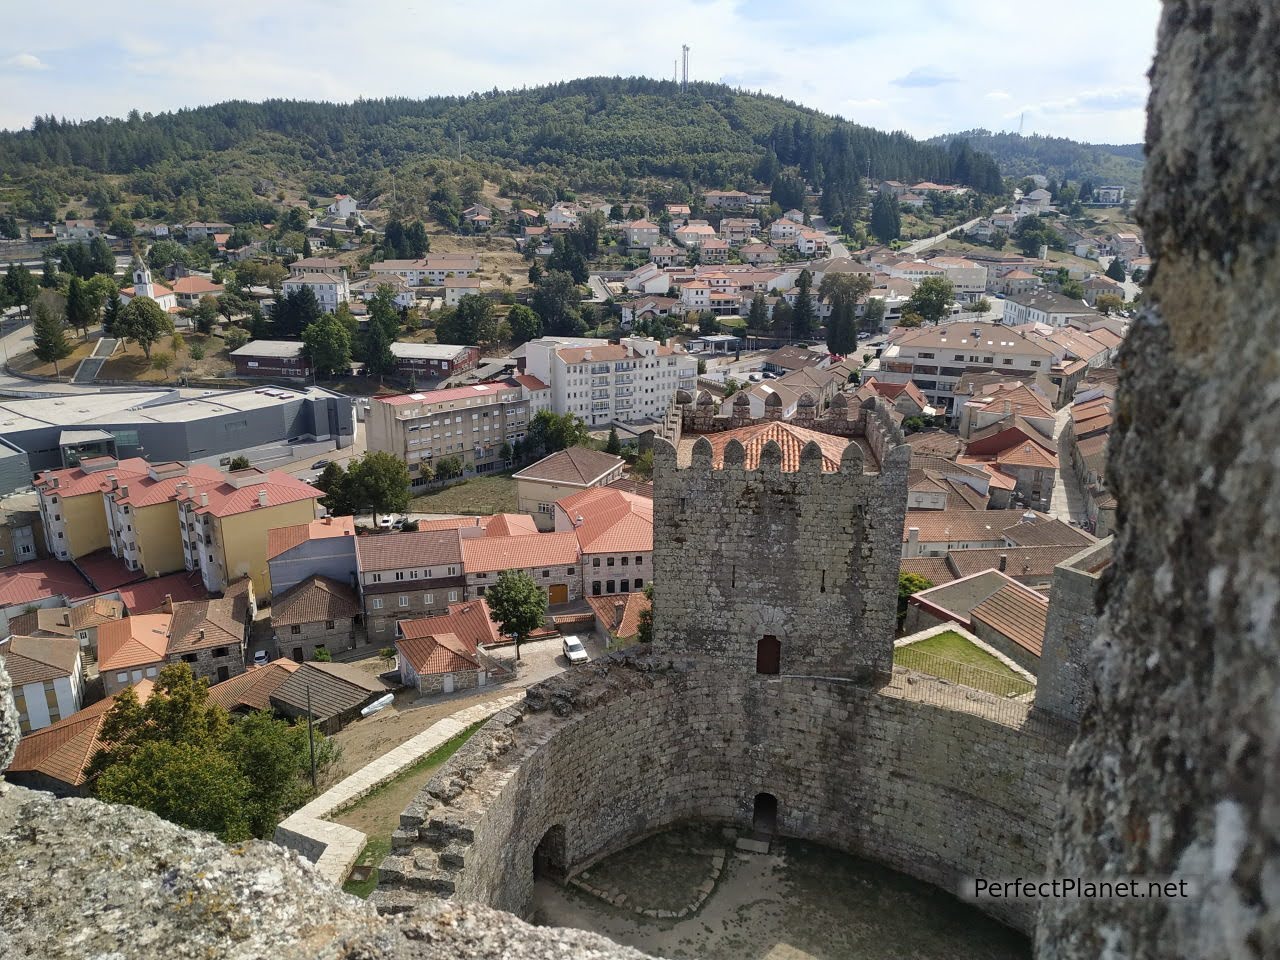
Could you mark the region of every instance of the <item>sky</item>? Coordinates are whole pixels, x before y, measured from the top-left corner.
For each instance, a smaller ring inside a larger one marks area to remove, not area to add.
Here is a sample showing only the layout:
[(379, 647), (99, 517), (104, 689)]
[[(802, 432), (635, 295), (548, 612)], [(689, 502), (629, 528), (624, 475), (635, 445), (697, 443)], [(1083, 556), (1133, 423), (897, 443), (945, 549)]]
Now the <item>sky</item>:
[(901, 0), (873, 3), (862, 0), (650, 0), (640, 3), (605, 0), (488, 0), (481, 4), (419, 0), (312, 0), (304, 4), (238, 0), (128, 0), (123, 5), (86, 0), (15, 4), (0, 35), (0, 128), (29, 126), (33, 116), (50, 114), (77, 119), (169, 110), (235, 99), (291, 98), (348, 101), (359, 97), (420, 96), (515, 88), (593, 75), (671, 76), (683, 42), (690, 46), (690, 77), (774, 94), (864, 124), (925, 137), (979, 127), (1113, 143), (1141, 141), (1160, 0), (1080, 0), (1068, 5), (1032, 0)]

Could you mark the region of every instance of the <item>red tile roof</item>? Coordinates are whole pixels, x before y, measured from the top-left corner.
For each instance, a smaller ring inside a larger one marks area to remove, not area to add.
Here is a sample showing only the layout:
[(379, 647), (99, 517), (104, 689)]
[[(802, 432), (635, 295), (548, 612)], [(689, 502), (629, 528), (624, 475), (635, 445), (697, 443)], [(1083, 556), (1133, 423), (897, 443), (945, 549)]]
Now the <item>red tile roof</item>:
[(113, 591), (103, 591), (110, 593), (117, 593), (131, 615), (155, 610), (161, 606), (168, 595), (174, 602), (203, 599), (210, 595), (203, 585), (198, 571), (176, 573), (120, 587)]
[(557, 501), (557, 507), (563, 511), (573, 529), (582, 553), (640, 553), (653, 551), (653, 503), (652, 499), (606, 487), (589, 489)]
[(76, 638), (59, 636), (12, 636), (5, 640), (0, 640), (0, 659), (4, 664), (15, 688), (31, 683), (40, 683), (70, 676), (77, 671), (80, 651)]
[(535, 521), (531, 516), (524, 514), (503, 513), (480, 519), (480, 525), (484, 528), (485, 536), (517, 536), (534, 535), (539, 533)]
[[(265, 490), (267, 507), (324, 497), (324, 492), (305, 483), (293, 475), (276, 470), (266, 472), (254, 470), (252, 475), (247, 471), (237, 471), (228, 475), (220, 484), (192, 491), (188, 490), (179, 496), (179, 500), (193, 500), (196, 504), (196, 512), (221, 517), (250, 512), (261, 508), (259, 494)], [(208, 500), (207, 506), (203, 501), (206, 496)]]
[(1042, 651), (1048, 608), (1048, 598), (1019, 584), (1010, 581), (969, 612), (970, 620), (981, 622), (1038, 657)]
[(462, 544), (463, 563), (467, 574), (532, 569), (542, 567), (576, 565), (579, 555), (578, 541), (574, 532), (545, 533), (534, 536), (501, 536), (463, 539)]
[(185, 491), (188, 484), (199, 490), (206, 490), (222, 481), (225, 475), (215, 468), (198, 464), (169, 476), (154, 476), (150, 474), (121, 482), (119, 491), (114, 494), (113, 498), (117, 504), (127, 504), (136, 508), (149, 506), (179, 499), (179, 488)]
[(359, 601), (354, 591), (346, 585), (327, 577), (316, 575), (303, 580), (288, 589), (273, 600), (271, 618), (273, 625), (281, 626), (314, 623), (354, 618), (360, 611)]
[[(802, 450), (811, 441), (817, 444), (822, 454), (822, 472), (838, 472), (843, 453), (851, 440), (815, 431), (782, 421), (772, 421), (737, 428), (705, 436), (712, 448), (712, 464), (718, 468), (723, 466), (725, 449), (730, 441), (737, 440), (745, 449), (745, 469), (757, 469), (764, 446), (771, 441), (776, 442), (782, 451), (782, 472), (798, 472)], [(681, 457), (691, 456), (694, 439), (686, 438), (680, 445)]]
[[(603, 626), (614, 636), (625, 641), (637, 636), (641, 614), (646, 610), (651, 609), (652, 604), (643, 592), (631, 592), (612, 596), (588, 597), (587, 601)], [(619, 625), (617, 607), (619, 603), (623, 605), (622, 619)]]
[(124, 560), (112, 554), (110, 548), (103, 548), (77, 558), (74, 564), (98, 591), (107, 591), (126, 584), (134, 583), (146, 578), (145, 570), (130, 570)]
[(575, 446), (554, 453), (512, 475), (517, 480), (528, 480), (585, 487), (597, 482), (609, 473), (619, 468), (624, 462), (622, 458), (585, 447)]
[(98, 660), (100, 670), (105, 673), (163, 661), (168, 650), (170, 626), (173, 618), (171, 614), (157, 613), (133, 616), (103, 624), (99, 627), (98, 640)]
[(396, 646), (418, 674), (430, 674), (479, 669), (480, 664), (476, 652), (479, 645), (498, 643), (501, 638), (484, 599), (449, 605), (447, 614), (420, 619), (401, 621), (398, 625)]
[[(132, 458), (115, 463), (108, 458), (92, 458), (84, 461), (79, 467), (43, 471), (38, 474), (34, 484), (37, 489), (47, 494), (54, 494), (66, 497), (74, 497), (92, 493), (99, 493), (109, 488), (108, 475), (114, 475), (122, 483), (130, 482), (135, 478), (147, 476), (151, 464), (141, 458)], [(101, 463), (112, 464), (106, 468), (87, 471), (83, 467)]]
[(373, 571), (414, 568), (426, 568), (453, 565), (461, 566), (462, 561), (461, 538), (455, 529), (380, 534), (359, 537), (356, 544), (361, 571)]
[(267, 558), (272, 559), (306, 541), (348, 536), (355, 537), (354, 518), (349, 516), (320, 518), (307, 523), (275, 528), (268, 531), (267, 542)]
[(29, 604), (60, 595), (72, 600), (93, 594), (93, 589), (71, 563), (49, 559), (25, 563), (0, 572), (0, 607)]
[[(106, 745), (99, 737), (107, 714), (116, 701), (118, 694), (102, 700), (49, 726), (23, 736), (8, 770), (12, 773), (38, 773), (71, 786), (79, 786), (85, 782), (87, 769), (97, 750)], [(146, 703), (153, 689), (153, 682), (145, 679), (131, 687), (140, 701)]]
[(271, 708), (269, 697), (300, 665), (291, 660), (281, 658), (264, 665), (248, 667), (245, 672), (208, 688), (208, 698), (230, 712), (237, 709), (266, 710)]
[[(488, 397), (505, 392), (510, 392), (515, 388), (512, 383), (505, 381), (491, 382), (438, 390), (374, 398), (375, 402), (383, 403), (391, 406), (412, 405), (422, 404), (426, 405), (453, 402), (480, 397)], [(459, 347), (460, 352), (469, 348)]]

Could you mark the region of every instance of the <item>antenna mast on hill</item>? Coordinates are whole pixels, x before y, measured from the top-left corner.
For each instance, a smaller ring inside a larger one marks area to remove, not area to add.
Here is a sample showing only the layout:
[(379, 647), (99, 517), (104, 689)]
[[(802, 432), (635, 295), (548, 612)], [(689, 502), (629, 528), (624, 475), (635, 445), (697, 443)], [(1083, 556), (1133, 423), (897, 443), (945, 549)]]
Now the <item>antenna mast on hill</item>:
[(687, 90), (688, 80), (688, 56), (690, 48), (686, 43), (682, 47), (682, 56), (683, 60), (682, 67), (682, 82), (681, 84), (682, 90)]
[(673, 58), (673, 84), (678, 84), (678, 60)]
[(1019, 130), (1018, 131), (1019, 136), (1023, 136), (1023, 127), (1025, 119), (1025, 112), (1020, 114)]

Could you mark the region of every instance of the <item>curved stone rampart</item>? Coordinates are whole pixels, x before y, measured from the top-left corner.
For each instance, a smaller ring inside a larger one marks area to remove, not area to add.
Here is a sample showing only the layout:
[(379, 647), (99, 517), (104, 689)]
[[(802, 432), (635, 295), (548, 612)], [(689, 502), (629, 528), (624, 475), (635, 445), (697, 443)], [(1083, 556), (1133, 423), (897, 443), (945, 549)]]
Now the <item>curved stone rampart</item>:
[[(429, 892), (527, 914), (533, 887), (535, 850), (553, 828), (563, 827), (563, 849), (550, 852), (562, 867), (574, 872), (641, 837), (682, 821), (701, 820), (750, 828), (754, 797), (763, 791), (777, 797), (779, 832), (860, 854), (954, 892), (966, 876), (1040, 876), (1046, 863), (1068, 737), (1060, 728), (1024, 718), (1015, 726), (991, 719), (995, 699), (904, 672), (874, 691), (840, 679), (723, 676), (707, 665), (627, 651), (531, 689), (525, 702), (496, 716), (425, 788), (406, 811), (376, 899), (383, 910), (404, 909)], [(978, 905), (1016, 928), (1030, 932), (1035, 915), (1028, 904), (988, 903)]]

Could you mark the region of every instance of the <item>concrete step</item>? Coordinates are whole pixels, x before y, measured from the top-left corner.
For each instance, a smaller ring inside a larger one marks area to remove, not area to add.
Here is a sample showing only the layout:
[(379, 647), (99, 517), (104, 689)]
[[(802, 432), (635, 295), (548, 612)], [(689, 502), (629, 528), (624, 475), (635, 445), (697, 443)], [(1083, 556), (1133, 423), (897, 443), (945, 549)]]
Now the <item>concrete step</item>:
[(771, 847), (771, 843), (767, 840), (753, 838), (739, 837), (734, 845), (736, 849), (743, 852), (758, 854), (769, 854)]

